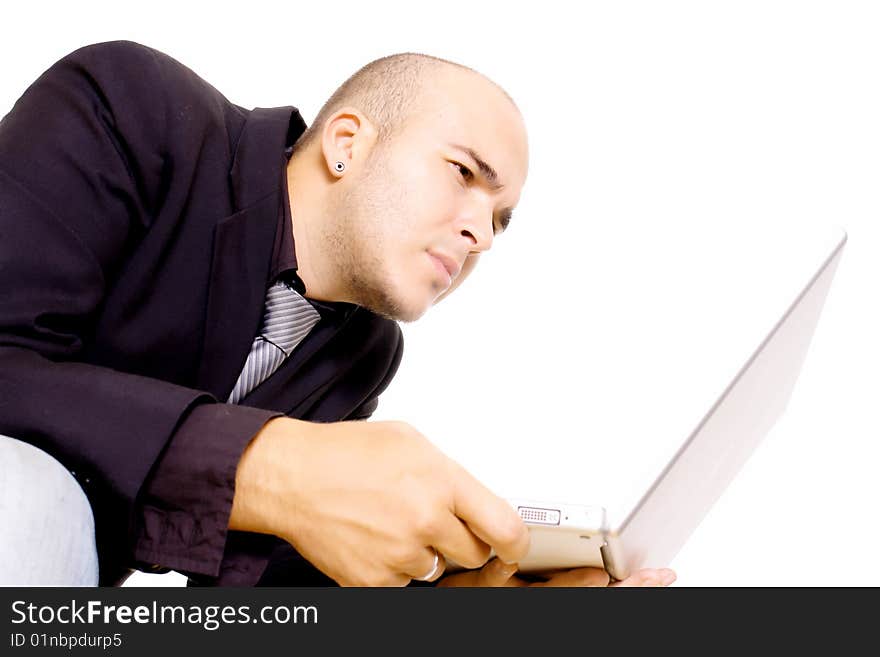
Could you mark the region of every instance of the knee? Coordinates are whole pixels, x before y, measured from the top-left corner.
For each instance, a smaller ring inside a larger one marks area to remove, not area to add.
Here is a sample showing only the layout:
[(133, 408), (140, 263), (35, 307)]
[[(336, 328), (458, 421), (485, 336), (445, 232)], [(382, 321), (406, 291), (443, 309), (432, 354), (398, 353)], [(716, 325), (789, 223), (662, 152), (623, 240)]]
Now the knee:
[(95, 545), (94, 520), (89, 502), (79, 485), (64, 466), (47, 453), (29, 444), (0, 435), (0, 526), (5, 527), (0, 543), (0, 584), (83, 586), (95, 586), (98, 582), (97, 552)]

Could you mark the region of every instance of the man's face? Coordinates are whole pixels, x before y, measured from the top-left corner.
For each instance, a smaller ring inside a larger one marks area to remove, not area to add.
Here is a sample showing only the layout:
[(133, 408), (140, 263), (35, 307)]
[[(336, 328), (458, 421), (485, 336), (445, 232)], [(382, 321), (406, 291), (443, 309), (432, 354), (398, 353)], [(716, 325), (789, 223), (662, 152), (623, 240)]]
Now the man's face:
[[(455, 287), (470, 273), (480, 253), (491, 248), (494, 236), (503, 230), (506, 215), (516, 205), (527, 174), (528, 150), (525, 129), (518, 111), (502, 92), (472, 72), (454, 70), (440, 74), (414, 115), (391, 141), (374, 146), (367, 159), (349, 179), (333, 213), (337, 220), (326, 236), (335, 245), (347, 286), (357, 303), (393, 320), (412, 321), (419, 317), (442, 295)], [(495, 170), (495, 181), (487, 170), (475, 157)]]

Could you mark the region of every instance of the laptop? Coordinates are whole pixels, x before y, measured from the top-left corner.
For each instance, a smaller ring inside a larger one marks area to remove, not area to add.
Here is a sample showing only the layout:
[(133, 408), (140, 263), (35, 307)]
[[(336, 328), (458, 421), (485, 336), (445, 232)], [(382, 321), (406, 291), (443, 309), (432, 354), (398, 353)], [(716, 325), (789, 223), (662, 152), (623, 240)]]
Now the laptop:
[[(644, 493), (626, 507), (597, 504), (601, 500), (589, 499), (562, 502), (551, 499), (521, 499), (506, 497), (529, 527), (531, 541), (528, 556), (519, 563), (521, 572), (536, 573), (587, 566), (603, 568), (617, 581), (642, 568), (667, 567), (698, 525), (784, 411), (797, 379), (848, 236), (839, 230), (825, 246), (824, 258), (787, 308), (781, 308), (778, 321), (748, 359)], [(450, 563), (448, 570), (458, 570), (457, 564)]]

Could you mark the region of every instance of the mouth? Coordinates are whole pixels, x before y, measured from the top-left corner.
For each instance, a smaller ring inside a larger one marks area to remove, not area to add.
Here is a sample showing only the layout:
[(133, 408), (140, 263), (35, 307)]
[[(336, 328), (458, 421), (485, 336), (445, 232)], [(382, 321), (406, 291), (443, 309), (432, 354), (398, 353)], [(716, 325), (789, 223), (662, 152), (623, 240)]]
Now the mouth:
[(434, 263), (438, 273), (442, 274), (447, 280), (447, 286), (451, 284), (453, 280), (457, 277), (461, 269), (460, 265), (452, 258), (444, 254), (428, 251), (428, 254)]

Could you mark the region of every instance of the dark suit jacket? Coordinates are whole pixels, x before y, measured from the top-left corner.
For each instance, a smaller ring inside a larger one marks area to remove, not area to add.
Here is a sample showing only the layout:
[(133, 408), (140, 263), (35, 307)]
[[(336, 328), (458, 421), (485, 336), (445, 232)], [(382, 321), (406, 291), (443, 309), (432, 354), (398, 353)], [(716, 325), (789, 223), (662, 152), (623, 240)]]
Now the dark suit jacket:
[[(89, 497), (95, 514), (102, 584), (111, 583), (132, 561), (143, 485), (180, 428), (197, 409), (214, 430), (204, 437), (204, 450), (224, 449), (223, 442), (233, 440), (236, 455), (267, 419), (278, 413), (318, 422), (368, 417), (398, 367), (403, 345), (398, 325), (354, 305), (322, 320), (278, 371), (237, 405), (224, 404), (243, 365), (260, 323), (281, 198), (283, 151), (306, 127), (295, 107), (247, 110), (230, 102), (189, 69), (163, 53), (132, 42), (118, 41), (85, 46), (56, 62), (29, 87), (0, 125), (0, 431), (44, 448), (72, 470)], [(243, 583), (233, 575), (249, 569), (241, 564), (278, 549), (281, 541), (230, 531), (224, 565), (213, 568), (221, 583)], [(190, 514), (196, 533), (199, 511), (152, 499), (164, 512)], [(193, 453), (191, 476), (204, 476)], [(234, 482), (234, 459), (224, 477)]]

